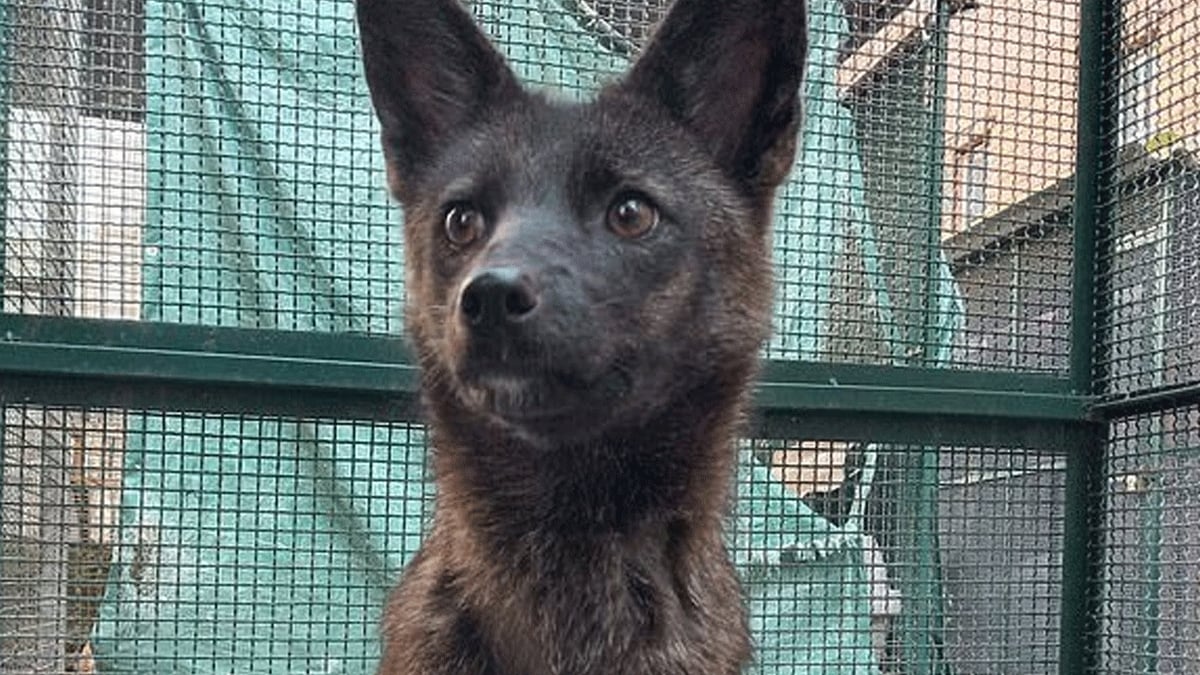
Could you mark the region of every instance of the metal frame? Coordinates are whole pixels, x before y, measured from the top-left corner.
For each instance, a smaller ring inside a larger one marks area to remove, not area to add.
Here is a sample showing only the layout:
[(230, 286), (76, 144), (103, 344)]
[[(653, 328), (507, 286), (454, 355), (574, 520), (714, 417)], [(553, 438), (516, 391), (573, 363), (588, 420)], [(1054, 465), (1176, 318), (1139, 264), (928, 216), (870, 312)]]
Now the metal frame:
[[(1113, 0), (1081, 0), (1078, 55), (1077, 123), (1073, 217), (1072, 313), (1070, 331), (1069, 379), (1075, 395), (1093, 397), (1093, 355), (1096, 342), (1094, 318), (1096, 307), (1096, 230), (1100, 224), (1098, 202), (1104, 114), (1103, 107), (1104, 20)], [(1084, 432), (1080, 442), (1072, 445), (1067, 460), (1065, 494), (1059, 672), (1063, 675), (1080, 675), (1097, 670), (1099, 601), (1098, 585), (1103, 571), (1098, 536), (1103, 499), (1101, 476), (1104, 447), (1104, 427), (1099, 425)]]
[[(0, 315), (0, 374), (9, 376), (0, 391), (11, 390), (12, 376), (36, 376), (107, 380), (130, 386), (172, 382), (190, 386), (220, 388), (244, 386), (266, 389), (359, 393), (402, 399), (417, 392), (418, 374), (402, 337), (309, 333), (35, 316)], [(1050, 376), (981, 371), (927, 370), (903, 367), (770, 361), (765, 365), (755, 401), (759, 409), (772, 414), (842, 413), (945, 418), (994, 418), (1070, 424), (1087, 421), (1089, 400), (1072, 392), (1067, 380)]]

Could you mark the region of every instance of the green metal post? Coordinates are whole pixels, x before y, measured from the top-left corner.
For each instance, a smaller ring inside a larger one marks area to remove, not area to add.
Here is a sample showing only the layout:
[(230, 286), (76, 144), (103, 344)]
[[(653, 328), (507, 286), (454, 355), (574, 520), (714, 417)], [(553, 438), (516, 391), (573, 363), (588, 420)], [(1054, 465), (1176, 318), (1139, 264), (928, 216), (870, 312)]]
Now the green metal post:
[[(1138, 632), (1140, 639), (1137, 650), (1138, 673), (1159, 673), (1162, 590), (1162, 517), (1165, 497), (1160, 483), (1161, 475), (1156, 466), (1148, 470), (1150, 483), (1145, 492), (1145, 502), (1139, 509), (1141, 548), (1142, 556), (1138, 563), (1142, 571), (1141, 596), (1141, 607), (1138, 613), (1141, 628)], [(1155, 466), (1161, 464), (1162, 430), (1155, 424), (1150, 437)]]
[[(0, 3), (0, 314), (4, 311), (5, 299), (6, 255), (6, 229), (8, 221), (8, 208), (9, 120), (10, 83), (9, 68), (10, 3), (6, 0)], [(8, 392), (0, 390), (0, 464), (7, 464), (7, 455), (5, 445)], [(6, 483), (8, 470), (0, 470), (0, 495), (9, 495), (9, 487)], [(5, 503), (4, 510), (9, 508)]]
[(1102, 40), (1104, 3), (1110, 0), (1080, 0), (1079, 79), (1077, 113), (1076, 183), (1073, 210), (1073, 242), (1074, 246), (1069, 374), (1075, 394), (1084, 396), (1092, 394), (1092, 370), (1094, 345), (1096, 243), (1101, 152), (1102, 91), (1104, 49)]
[[(1139, 612), (1141, 641), (1138, 647), (1138, 668), (1143, 673), (1159, 673), (1162, 622), (1161, 617), (1162, 591), (1163, 513), (1165, 502), (1161, 481), (1165, 471), (1163, 457), (1165, 432), (1162, 415), (1152, 415), (1148, 421), (1150, 428), (1142, 441), (1146, 446), (1142, 453), (1145, 458), (1141, 468), (1150, 483), (1144, 493), (1145, 502), (1139, 509), (1142, 557), (1139, 565), (1142, 570), (1142, 606)], [(1180, 198), (1176, 193), (1177, 181), (1168, 181), (1163, 188), (1165, 197), (1159, 207), (1164, 211), (1157, 220), (1155, 236), (1156, 240), (1155, 270), (1156, 284), (1152, 309), (1155, 325), (1153, 332), (1153, 383), (1156, 388), (1162, 386), (1166, 370), (1165, 353), (1167, 285), (1170, 242), (1169, 223), (1175, 222), (1171, 207)]]
[[(935, 447), (916, 448), (906, 462), (906, 503), (912, 512), (906, 525), (911, 529), (905, 545), (911, 552), (913, 565), (904, 584), (905, 600), (903, 641), (906, 661), (913, 674), (937, 675), (947, 671), (943, 650), (945, 622), (938, 523), (938, 485), (940, 470), (940, 449)], [(923, 243), (925, 266), (921, 279), (923, 287), (912, 296), (919, 306), (922, 323), (917, 339), (908, 345), (915, 365), (929, 369), (944, 366), (940, 345), (942, 341), (938, 307), (940, 278), (945, 130), (945, 102), (950, 11), (950, 0), (938, 0), (926, 49), (927, 68), (924, 77), (927, 100), (924, 185), (926, 190), (924, 210), (926, 217)]]
[(9, 155), (9, 112), (11, 96), (10, 67), (10, 2), (0, 2), (0, 312), (3, 312), (5, 279), (6, 228), (8, 220), (8, 177)]
[(950, 0), (938, 0), (929, 47), (929, 67), (926, 77), (929, 105), (925, 167), (926, 206), (927, 221), (925, 230), (924, 253), (926, 267), (923, 277), (924, 286), (922, 315), (923, 327), (920, 347), (921, 365), (925, 367), (943, 367), (942, 356), (935, 347), (941, 342), (938, 306), (938, 280), (941, 275), (941, 246), (943, 219), (943, 188), (945, 155), (946, 117), (945, 113), (950, 11)]
[[(1076, 177), (1073, 211), (1073, 268), (1069, 374), (1074, 394), (1087, 397), (1093, 394), (1093, 354), (1095, 346), (1097, 235), (1099, 220), (1101, 155), (1105, 114), (1103, 90), (1106, 53), (1103, 34), (1106, 5), (1113, 0), (1081, 0), (1079, 20)], [(1077, 675), (1096, 672), (1099, 664), (1099, 586), (1101, 579), (1099, 528), (1103, 504), (1102, 468), (1104, 437), (1103, 427), (1081, 425), (1079, 436), (1068, 453), (1065, 486), (1062, 603), (1060, 621), (1060, 675)]]
[(1062, 570), (1062, 602), (1060, 610), (1060, 644), (1059, 675), (1082, 675), (1099, 672), (1099, 587), (1102, 569), (1098, 534), (1103, 503), (1101, 460), (1105, 441), (1100, 431), (1081, 425), (1078, 437), (1074, 439), (1067, 455), (1065, 478), (1064, 536)]

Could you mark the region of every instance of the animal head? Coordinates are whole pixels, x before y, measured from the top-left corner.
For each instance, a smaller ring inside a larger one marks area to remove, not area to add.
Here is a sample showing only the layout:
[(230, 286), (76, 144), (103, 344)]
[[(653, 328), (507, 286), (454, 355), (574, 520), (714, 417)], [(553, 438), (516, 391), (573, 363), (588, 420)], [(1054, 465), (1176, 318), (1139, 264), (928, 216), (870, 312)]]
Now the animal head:
[(525, 87), (456, 0), (358, 0), (357, 9), (366, 78), (381, 130), (390, 191), (404, 207), (407, 275), (406, 326), (426, 376), (427, 393), (470, 419), (530, 438), (582, 439), (637, 424), (702, 387), (745, 388), (769, 329), (771, 300), (770, 223), (774, 193), (793, 163), (801, 111), (799, 92), (806, 55), (806, 23), (803, 0), (678, 0), (631, 68), (585, 104), (562, 103)]

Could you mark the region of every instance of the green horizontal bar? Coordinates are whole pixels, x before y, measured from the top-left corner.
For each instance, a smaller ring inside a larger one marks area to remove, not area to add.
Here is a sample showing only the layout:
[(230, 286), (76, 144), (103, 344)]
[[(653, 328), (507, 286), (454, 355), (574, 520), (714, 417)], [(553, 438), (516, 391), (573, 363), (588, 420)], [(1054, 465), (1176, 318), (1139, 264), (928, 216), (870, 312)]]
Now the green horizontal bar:
[(764, 381), (794, 381), (821, 382), (833, 385), (851, 385), (874, 384), (890, 387), (907, 387), (933, 389), (994, 389), (1041, 394), (1068, 394), (1070, 390), (1069, 379), (1059, 376), (1008, 371), (971, 370), (826, 362), (769, 361), (764, 366)]
[(979, 448), (986, 449), (1004, 448), (1037, 450), (1058, 455), (1064, 455), (1095, 431), (1096, 423), (1066, 420), (1001, 418), (927, 413), (913, 414), (886, 412), (757, 410), (751, 419), (752, 433), (765, 438), (835, 440), (906, 445), (925, 447)]
[[(398, 395), (412, 394), (418, 386), (418, 375), (401, 336), (295, 332), (53, 317), (0, 315), (0, 373), (200, 384), (311, 389)], [(1087, 400), (1071, 395), (1067, 378), (998, 372), (964, 371), (826, 363), (769, 362), (758, 388), (756, 402), (761, 409), (789, 412), (822, 411), (1081, 421), (1087, 419)]]
[(122, 346), (193, 351), (233, 352), (262, 355), (277, 354), (318, 358), (329, 357), (370, 361), (382, 361), (406, 358), (407, 350), (404, 339), (398, 335), (273, 330), (120, 320), (0, 314), (0, 340), (12, 342)]
[(313, 418), (420, 424), (424, 418), (416, 395), (383, 391), (305, 387), (279, 387), (213, 382), (183, 382), (165, 379), (132, 380), (119, 377), (80, 377), (73, 375), (34, 374), (9, 374), (0, 377), (0, 406), (18, 405), (78, 407), (84, 409), (121, 409), (129, 411), (145, 411), (207, 413), (241, 416), (276, 416), (298, 418)]
[(401, 337), (276, 331), (120, 321), (5, 315), (0, 316), (0, 373), (58, 375), (199, 383), (349, 390), (367, 392), (412, 392), (417, 387), (417, 372), (410, 362)]
[(847, 411), (864, 413), (933, 414), (942, 416), (1050, 420), (1073, 422), (1088, 420), (1090, 399), (1070, 394), (1070, 381), (1066, 378), (1005, 372), (948, 370), (843, 364), (769, 363), (758, 389), (757, 406), (766, 409), (794, 409), (818, 411)]
[(1107, 420), (1169, 410), (1177, 408), (1200, 405), (1200, 382), (1191, 383), (1146, 390), (1118, 397), (1100, 399), (1093, 405), (1096, 414)]

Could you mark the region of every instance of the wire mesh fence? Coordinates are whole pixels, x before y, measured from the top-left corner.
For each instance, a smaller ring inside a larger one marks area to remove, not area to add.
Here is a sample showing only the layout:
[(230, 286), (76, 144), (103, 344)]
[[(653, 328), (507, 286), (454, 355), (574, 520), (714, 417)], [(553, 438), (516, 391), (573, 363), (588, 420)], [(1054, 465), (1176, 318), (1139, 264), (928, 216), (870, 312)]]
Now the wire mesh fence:
[(168, 411), (62, 408), (29, 405), (5, 407), (3, 481), (4, 541), (0, 622), (0, 672), (266, 672), (369, 672), (377, 635), (374, 619), (400, 566), (417, 548), (431, 500), (422, 429), (407, 424), (325, 419), (281, 419), (249, 414), (188, 414)]
[(1200, 668), (1200, 616), (1196, 597), (1200, 591), (1200, 548), (1195, 525), (1200, 515), (1197, 487), (1200, 483), (1200, 410), (1195, 406), (1170, 409), (1116, 420), (1109, 430), (1109, 456), (1105, 464), (1105, 495), (1108, 506), (1103, 523), (1105, 580), (1102, 591), (1104, 614), (1101, 629), (1103, 673), (1188, 673)]
[(762, 672), (933, 673), (1053, 672), (1057, 669), (1064, 461), (1057, 449), (938, 447), (862, 441), (802, 441), (772, 439), (753, 442), (755, 460), (745, 462), (733, 539), (749, 592)]
[[(0, 7), (0, 193), (3, 197), (0, 320), (54, 317), (244, 329), (267, 335), (394, 337), (402, 333), (403, 247), (397, 211), (387, 200), (376, 128), (360, 69), (352, 3), (321, 0), (246, 3), (240, 0), (11, 0)], [(5, 392), (0, 489), (0, 675), (73, 672), (370, 673), (377, 654), (375, 624), (385, 590), (417, 546), (432, 498), (423, 429), (409, 416), (272, 415), (241, 399), (217, 412), (119, 404), (92, 389), (81, 406)], [(1072, 294), (1080, 0), (977, 2), (954, 0), (810, 0), (810, 55), (800, 156), (776, 203), (776, 328), (763, 356), (778, 361), (1039, 375), (1061, 382), (1068, 372)], [(928, 435), (901, 444), (883, 434), (804, 435), (803, 427), (743, 442), (730, 545), (747, 587), (761, 673), (1046, 673), (1058, 671), (1065, 519), (1063, 443), (945, 443), (937, 408), (915, 422)], [(1197, 165), (1200, 5), (1190, 0), (1105, 2), (1099, 242), (1093, 376), (1106, 431), (1100, 495), (1097, 661), (1105, 673), (1188, 673), (1200, 667), (1195, 529), (1200, 416), (1194, 404), (1154, 402), (1194, 398), (1200, 379), (1200, 169)], [(668, 7), (667, 0), (472, 0), (467, 3), (525, 81), (580, 99), (626, 67)], [(1139, 412), (1106, 412), (1129, 401), (1140, 401)]]
[[(422, 430), (410, 424), (141, 410), (72, 408), (25, 405), (5, 407), (3, 508), (5, 514), (0, 623), (0, 673), (88, 672), (369, 672), (377, 655), (375, 620), (392, 578), (417, 549), (432, 494)], [(1055, 668), (1062, 525), (1063, 458), (1058, 449), (930, 447), (880, 443), (761, 438), (744, 442), (738, 506), (729, 523), (734, 556), (747, 585), (762, 672), (1052, 672)]]
[(1106, 339), (1097, 360), (1097, 381), (1106, 395), (1118, 397), (1144, 391), (1194, 383), (1200, 370), (1200, 303), (1200, 173), (1195, 158), (1200, 94), (1195, 63), (1198, 55), (1196, 23), (1200, 10), (1191, 2), (1143, 3), (1130, 0), (1114, 9), (1106, 27), (1110, 51), (1107, 66), (1113, 74), (1105, 103), (1108, 132), (1103, 177), (1107, 226), (1099, 252), (1109, 302), (1097, 320)]
[[(397, 332), (404, 270), (396, 217), (381, 189), (382, 175), (348, 7), (328, 2), (249, 6), (218, 0), (188, 4), (135, 0), (10, 4), (8, 11), (9, 150), (5, 309), (14, 312), (310, 331)], [(776, 259), (779, 274), (776, 334), (767, 352), (772, 358), (1063, 372), (1070, 305), (1065, 281), (1071, 275), (1068, 242), (1077, 9), (1071, 1), (1004, 8), (923, 2), (896, 4), (891, 18), (872, 18), (873, 4), (812, 1), (812, 31), (804, 151), (778, 204)], [(663, 2), (478, 2), (472, 5), (524, 79), (578, 96), (592, 91), (626, 64), (664, 9)]]
[(1109, 74), (1104, 103), (1106, 139), (1102, 178), (1103, 237), (1097, 250), (1104, 301), (1097, 318), (1101, 339), (1095, 361), (1098, 392), (1109, 401), (1137, 400), (1166, 393), (1161, 402), (1116, 418), (1109, 424), (1103, 490), (1105, 507), (1102, 528), (1104, 579), (1101, 589), (1100, 664), (1106, 673), (1184, 673), (1200, 668), (1200, 619), (1195, 611), (1200, 551), (1193, 535), (1200, 513), (1194, 496), (1200, 487), (1195, 461), (1200, 447), (1200, 413), (1169, 394), (1194, 389), (1200, 378), (1200, 178), (1196, 161), (1200, 92), (1196, 74), (1199, 9), (1195, 3), (1177, 0), (1155, 3), (1127, 0), (1111, 7), (1105, 20), (1106, 68)]

